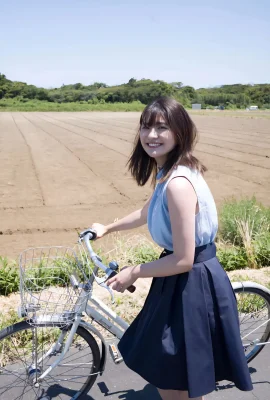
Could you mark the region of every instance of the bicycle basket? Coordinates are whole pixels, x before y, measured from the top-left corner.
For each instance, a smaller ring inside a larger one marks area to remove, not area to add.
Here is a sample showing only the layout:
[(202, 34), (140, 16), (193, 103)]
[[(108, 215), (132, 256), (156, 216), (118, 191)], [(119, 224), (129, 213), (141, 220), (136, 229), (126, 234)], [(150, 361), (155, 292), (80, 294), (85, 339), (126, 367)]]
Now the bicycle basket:
[(81, 311), (82, 305), (86, 303), (86, 298), (89, 294), (79, 287), (75, 289), (71, 286), (70, 279), (71, 274), (75, 274), (83, 284), (87, 279), (86, 270), (89, 269), (89, 261), (85, 263), (83, 259), (78, 257), (72, 248), (60, 246), (54, 247), (49, 247), (31, 248), (22, 252), (20, 256), (20, 283), (21, 305), (21, 314), (26, 317), (28, 322), (33, 325), (59, 324), (63, 326), (68, 325), (74, 320), (77, 311)]

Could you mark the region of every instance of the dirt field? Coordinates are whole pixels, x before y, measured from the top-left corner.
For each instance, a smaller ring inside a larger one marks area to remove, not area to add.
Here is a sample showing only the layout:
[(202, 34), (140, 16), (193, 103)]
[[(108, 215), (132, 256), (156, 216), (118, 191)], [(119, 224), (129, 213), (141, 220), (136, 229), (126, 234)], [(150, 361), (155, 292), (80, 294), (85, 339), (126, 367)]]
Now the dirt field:
[[(129, 176), (125, 166), (127, 158), (130, 153), (139, 117), (138, 113), (88, 113), (0, 113), (0, 150), (1, 158), (0, 181), (0, 255), (16, 258), (23, 249), (31, 246), (73, 244), (77, 237), (76, 231), (90, 226), (92, 222), (107, 223), (126, 214), (142, 205), (151, 193), (150, 187), (138, 188)], [(200, 139), (196, 149), (196, 154), (209, 168), (206, 178), (219, 205), (227, 197), (233, 195), (237, 197), (256, 195), (257, 199), (266, 205), (270, 205), (270, 181), (269, 177), (270, 161), (270, 118), (248, 118), (229, 116), (223, 117), (213, 114), (209, 116), (192, 115), (200, 133)]]

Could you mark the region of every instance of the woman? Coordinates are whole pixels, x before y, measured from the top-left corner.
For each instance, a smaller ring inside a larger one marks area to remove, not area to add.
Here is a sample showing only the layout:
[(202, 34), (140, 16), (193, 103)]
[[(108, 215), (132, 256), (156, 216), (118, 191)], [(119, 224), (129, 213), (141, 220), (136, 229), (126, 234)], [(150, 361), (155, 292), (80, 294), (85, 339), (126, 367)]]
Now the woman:
[(146, 223), (154, 241), (164, 249), (159, 260), (149, 263), (126, 267), (116, 276), (108, 280), (108, 284), (116, 291), (123, 292), (139, 278), (153, 277), (153, 281), (143, 308), (119, 342), (119, 349), (127, 366), (139, 374), (146, 380), (157, 387), (163, 400), (185, 400), (190, 398), (202, 400), (204, 395), (215, 390), (216, 382), (224, 379), (233, 381), (238, 388), (247, 391), (253, 389), (241, 341), (236, 300), (229, 279), (216, 257), (216, 248), (214, 242), (218, 226), (217, 212), (213, 197), (203, 177), (206, 169), (192, 153), (197, 134), (195, 126), (187, 113), (181, 105), (172, 98), (163, 97), (156, 100), (146, 107), (140, 118), (140, 127), (135, 146), (129, 161), (129, 168), (138, 185), (144, 186), (152, 176), (155, 187), (153, 195), (146, 203), (143, 208), (107, 226), (96, 223), (91, 227), (97, 231), (97, 237), (101, 237), (110, 232), (136, 228)]

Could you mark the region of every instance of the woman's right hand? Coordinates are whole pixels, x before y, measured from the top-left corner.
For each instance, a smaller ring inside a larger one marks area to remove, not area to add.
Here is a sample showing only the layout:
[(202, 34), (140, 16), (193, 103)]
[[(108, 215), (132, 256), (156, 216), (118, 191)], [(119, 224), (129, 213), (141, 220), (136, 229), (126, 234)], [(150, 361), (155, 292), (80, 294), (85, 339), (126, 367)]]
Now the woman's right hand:
[(91, 229), (95, 230), (97, 234), (97, 239), (100, 238), (101, 238), (107, 234), (108, 233), (108, 229), (107, 226), (103, 225), (99, 223), (94, 223), (91, 227)]

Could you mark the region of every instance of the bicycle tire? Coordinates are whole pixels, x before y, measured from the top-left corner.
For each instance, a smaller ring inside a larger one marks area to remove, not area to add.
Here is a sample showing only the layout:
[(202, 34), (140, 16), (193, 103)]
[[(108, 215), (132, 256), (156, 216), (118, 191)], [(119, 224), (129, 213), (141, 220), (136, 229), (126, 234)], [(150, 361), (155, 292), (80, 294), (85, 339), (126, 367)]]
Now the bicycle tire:
[[(97, 378), (100, 364), (100, 352), (99, 347), (95, 339), (91, 333), (83, 327), (79, 326), (76, 332), (76, 335), (84, 340), (90, 349), (93, 356), (93, 361), (92, 365), (91, 372), (86, 381), (81, 388), (77, 393), (71, 395), (70, 399), (74, 398), (79, 399), (86, 394), (90, 390)], [(3, 340), (8, 338), (17, 333), (21, 333), (26, 332), (34, 328), (25, 321), (23, 321), (5, 328), (0, 331), (0, 344), (2, 340)], [(4, 384), (6, 380), (3, 372), (3, 368), (0, 367), (0, 398), (2, 398), (1, 387), (1, 377)], [(49, 327), (56, 328), (63, 328), (54, 324), (46, 324), (46, 326), (39, 325), (38, 328), (45, 328)], [(5, 390), (5, 398), (11, 398), (8, 394), (6, 387)], [(32, 399), (41, 399), (40, 394), (38, 394)], [(53, 397), (54, 399), (61, 398), (62, 400), (62, 392), (61, 396)], [(45, 398), (50, 398), (50, 396), (46, 397), (45, 395), (41, 395)], [(72, 354), (67, 357), (72, 357), (75, 355)], [(16, 377), (18, 382), (18, 374), (14, 376)], [(20, 398), (24, 399), (24, 394)], [(59, 368), (58, 365), (55, 369)], [(26, 372), (24, 371), (24, 372), (26, 376)], [(11, 388), (15, 386), (10, 386)], [(29, 391), (32, 389), (30, 387)], [(33, 392), (35, 390), (32, 388)], [(5, 366), (4, 370), (6, 370)]]
[[(253, 287), (245, 287), (243, 283), (243, 287), (234, 289), (235, 294), (241, 293), (249, 294), (247, 293), (255, 294), (259, 295), (266, 303), (268, 308), (268, 321), (265, 327), (265, 330), (261, 338), (260, 337), (260, 342), (265, 342), (269, 341), (270, 335), (270, 297), (268, 293), (259, 288)], [(250, 356), (246, 356), (246, 358), (248, 363), (252, 361), (261, 352), (265, 345), (260, 345), (262, 346), (257, 346), (257, 348)], [(240, 330), (241, 328), (241, 322), (240, 324)]]

